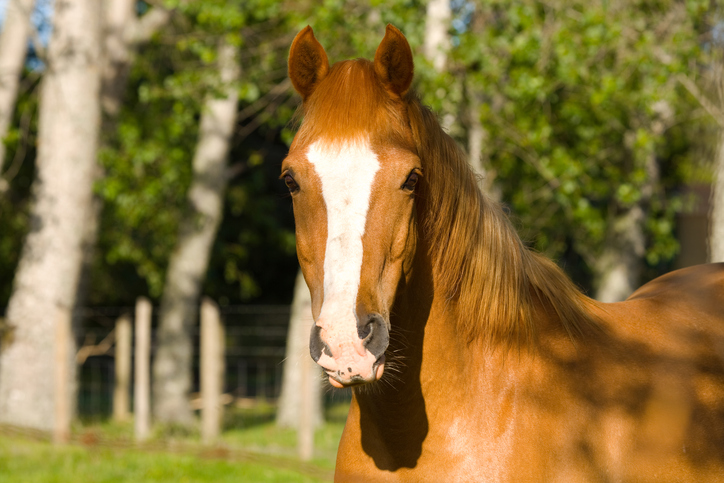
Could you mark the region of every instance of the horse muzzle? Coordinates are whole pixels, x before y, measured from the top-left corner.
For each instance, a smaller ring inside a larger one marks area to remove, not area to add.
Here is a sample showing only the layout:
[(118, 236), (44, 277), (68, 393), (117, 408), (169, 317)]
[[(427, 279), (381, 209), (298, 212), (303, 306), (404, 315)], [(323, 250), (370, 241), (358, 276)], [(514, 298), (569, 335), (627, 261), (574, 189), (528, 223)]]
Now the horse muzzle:
[(361, 323), (356, 320), (338, 320), (334, 323), (322, 316), (312, 329), (310, 340), (310, 352), (312, 357), (327, 373), (331, 385), (340, 388), (369, 383), (379, 380), (384, 372), (385, 360), (385, 352), (389, 343), (389, 322), (380, 314), (368, 314)]

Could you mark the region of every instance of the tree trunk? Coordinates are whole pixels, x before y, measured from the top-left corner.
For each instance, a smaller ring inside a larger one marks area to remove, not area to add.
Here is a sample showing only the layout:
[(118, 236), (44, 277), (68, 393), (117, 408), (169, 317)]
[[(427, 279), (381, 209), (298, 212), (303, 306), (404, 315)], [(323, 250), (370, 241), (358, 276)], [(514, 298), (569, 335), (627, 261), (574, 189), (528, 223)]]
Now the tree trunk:
[[(467, 102), (467, 106), (463, 115), (467, 122), (467, 144), (469, 163), (478, 177), (479, 185), (482, 191), (495, 201), (501, 202), (502, 194), (499, 188), (495, 183), (496, 174), (489, 161), (489, 134), (481, 121), (481, 111), (485, 101), (481, 88), (475, 85), (471, 74), (479, 67), (470, 67), (466, 68), (464, 84)], [(482, 36), (485, 26), (483, 17), (478, 13), (473, 13), (469, 27), (474, 33)]]
[[(316, 364), (304, 364), (305, 359), (311, 359), (309, 348), (309, 339), (313, 322), (310, 293), (300, 270), (296, 279), (288, 333), (287, 337), (286, 356), (284, 364), (282, 385), (277, 414), (277, 422), (279, 426), (299, 429), (302, 418), (309, 418), (312, 427), (316, 427), (323, 422), (322, 408), (322, 379), (319, 368)], [(307, 377), (303, 378), (302, 369), (305, 365), (307, 369)], [(306, 394), (309, 399), (305, 405), (301, 399)], [(300, 410), (303, 406), (308, 408), (307, 414), (303, 414)], [(302, 383), (305, 378), (308, 384), (306, 388), (302, 388)]]
[[(153, 9), (138, 20), (135, 11), (137, 0), (105, 0), (103, 4), (103, 43), (100, 99), (102, 111), (102, 133), (110, 133), (115, 131), (116, 123), (125, 94), (128, 77), (138, 46), (147, 40), (170, 19), (171, 12), (161, 7), (153, 7)], [(98, 233), (98, 226), (103, 205), (102, 198), (94, 195), (92, 212), (84, 234), (84, 259), (79, 290), (79, 305), (84, 303), (84, 298), (90, 283), (90, 273), (94, 257)], [(101, 165), (96, 165), (95, 179), (102, 179), (103, 171)]]
[(111, 124), (107, 127), (113, 127), (123, 101), (128, 77), (138, 47), (147, 41), (171, 19), (172, 11), (159, 6), (154, 7), (142, 17), (137, 18), (135, 11), (137, 0), (105, 0), (103, 4), (105, 29), (103, 42), (104, 48), (104, 60), (102, 77), (101, 101), (104, 114), (104, 122)]
[[(596, 282), (596, 299), (603, 302), (616, 302), (624, 300), (639, 286), (646, 252), (646, 237), (643, 229), (647, 216), (646, 209), (658, 186), (660, 178), (660, 171), (656, 156), (655, 150), (652, 146), (645, 159), (646, 181), (641, 188), (641, 195), (637, 203), (613, 220), (608, 231), (608, 242), (593, 269)], [(673, 111), (666, 101), (659, 101), (651, 107), (658, 114), (658, 118), (651, 124), (651, 132), (654, 138), (662, 136), (675, 117)], [(633, 132), (625, 142), (633, 148)]]
[(12, 122), (19, 84), (26, 58), (29, 35), (31, 30), (30, 15), (34, 7), (35, 0), (9, 0), (7, 3), (4, 23), (0, 37), (0, 193), (4, 192), (9, 185), (1, 176), (4, 170), (5, 158), (6, 151), (4, 141)]
[[(161, 28), (170, 18), (171, 12), (161, 7), (155, 7), (139, 20), (135, 14), (136, 0), (105, 0), (103, 4), (103, 43), (100, 99), (102, 111), (102, 133), (110, 133), (115, 131), (117, 118), (125, 95), (127, 80), (138, 46), (149, 39), (156, 30)], [(84, 235), (84, 259), (77, 304), (82, 305), (90, 282), (90, 271), (93, 261), (98, 233), (98, 226), (103, 205), (102, 199), (98, 196), (94, 196), (92, 214), (89, 218)], [(103, 171), (101, 165), (96, 165), (95, 179), (102, 179)]]
[[(102, 35), (101, 74), (100, 103), (102, 111), (101, 124), (101, 133), (110, 133), (116, 131), (116, 123), (125, 94), (128, 77), (138, 46), (149, 39), (153, 33), (169, 20), (171, 12), (161, 7), (154, 7), (140, 19), (135, 15), (136, 0), (103, 0), (102, 7), (103, 30)], [(83, 237), (83, 259), (76, 301), (76, 306), (84, 306), (90, 288), (92, 268), (95, 256), (100, 218), (104, 202), (100, 196), (93, 195), (91, 213), (87, 220)], [(94, 182), (101, 179), (104, 175), (102, 167), (96, 163), (94, 175)], [(72, 321), (75, 328), (83, 322), (78, 317)]]
[(469, 163), (477, 176), (479, 185), (482, 191), (495, 201), (501, 202), (502, 197), (502, 193), (495, 183), (495, 172), (491, 167), (489, 162), (488, 149), (487, 144), (489, 140), (489, 136), (487, 131), (480, 120), (480, 113), (483, 103), (482, 94), (467, 82), (466, 86), (468, 102), (467, 113), (468, 123), (467, 130)]
[(709, 258), (709, 262), (724, 262), (724, 125), (720, 130), (720, 137), (714, 167), (714, 180), (710, 202), (710, 211)]
[[(424, 56), (432, 65), (438, 74), (442, 74), (447, 70), (448, 54), (451, 44), (449, 32), (452, 13), (449, 0), (429, 0), (427, 5), (425, 21), (425, 32), (423, 50)], [(441, 113), (441, 124), (444, 130), (449, 133), (459, 133), (460, 127), (457, 122), (457, 113), (453, 113), (443, 106)]]
[(449, 30), (452, 12), (451, 14), (450, 0), (430, 0), (427, 5), (425, 25), (424, 54), (426, 58), (430, 61), (437, 72), (444, 72), (447, 66), (447, 54), (450, 48)]
[(595, 298), (602, 302), (616, 302), (624, 300), (638, 287), (642, 270), (642, 258), (645, 254), (645, 240), (642, 228), (645, 218), (644, 212), (640, 205), (636, 205), (616, 220), (609, 232), (610, 241), (599, 258), (594, 268), (597, 285)]
[[(69, 319), (75, 301), (82, 259), (82, 235), (91, 212), (92, 188), (100, 123), (100, 3), (95, 0), (57, 0), (55, 4), (54, 29), (47, 56), (47, 70), (41, 87), (37, 163), (37, 179), (33, 187), (35, 200), (32, 212), (32, 226), (23, 248), (8, 308), (7, 323), (11, 332), (10, 339), (0, 355), (0, 421), (51, 431), (55, 424), (53, 370), (55, 323), (61, 318)], [(75, 352), (71, 350), (67, 354), (73, 361)]]
[(188, 425), (192, 423), (192, 413), (189, 401), (192, 361), (191, 331), (196, 319), (197, 306), (202, 284), (207, 270), (211, 250), (222, 215), (224, 195), (227, 183), (226, 162), (237, 113), (237, 92), (235, 84), (240, 75), (237, 48), (221, 42), (218, 57), (221, 80), (225, 94), (223, 98), (208, 97), (201, 119), (198, 145), (193, 162), (193, 179), (188, 195), (189, 215), (182, 220), (176, 248), (170, 258), (162, 300), (158, 333), (158, 347), (154, 365), (153, 393), (154, 397), (154, 416), (159, 422)]

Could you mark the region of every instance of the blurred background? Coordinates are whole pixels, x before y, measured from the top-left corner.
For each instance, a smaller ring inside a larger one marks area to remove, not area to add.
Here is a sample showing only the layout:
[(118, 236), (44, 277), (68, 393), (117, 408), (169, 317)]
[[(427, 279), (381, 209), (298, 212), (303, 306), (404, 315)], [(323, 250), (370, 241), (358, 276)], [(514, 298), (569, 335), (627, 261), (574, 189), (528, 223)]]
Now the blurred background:
[(1, 0), (0, 5), (0, 381), (0, 478), (4, 481), (65, 481), (69, 471), (81, 481), (329, 481), (350, 395), (324, 386), (308, 354), (309, 294), (298, 272), (291, 201), (277, 176), (294, 133), (293, 115), (300, 101), (285, 74), (289, 44), (300, 29), (310, 24), (332, 62), (357, 57), (372, 58), (389, 22), (404, 31), (415, 53), (415, 90), (465, 150), (484, 190), (503, 204), (529, 246), (554, 258), (586, 293), (601, 301), (624, 300), (637, 286), (672, 269), (724, 259), (724, 7), (716, 0), (392, 0), (388, 1), (162, 0)]

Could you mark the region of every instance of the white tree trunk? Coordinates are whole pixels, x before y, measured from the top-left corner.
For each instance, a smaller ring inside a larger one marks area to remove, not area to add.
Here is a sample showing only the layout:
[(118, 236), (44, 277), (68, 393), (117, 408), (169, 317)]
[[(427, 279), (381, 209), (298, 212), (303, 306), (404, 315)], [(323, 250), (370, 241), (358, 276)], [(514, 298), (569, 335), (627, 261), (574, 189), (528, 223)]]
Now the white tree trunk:
[(133, 51), (135, 47), (130, 28), (136, 20), (135, 8), (136, 0), (105, 0), (103, 5), (104, 27), (104, 36), (103, 40), (104, 56), (102, 79), (101, 101), (103, 110), (107, 118), (115, 118), (119, 112), (129, 70)]
[(645, 239), (642, 227), (646, 217), (640, 206), (636, 205), (614, 222), (609, 235), (610, 240), (600, 257), (594, 269), (597, 285), (595, 296), (596, 300), (609, 303), (625, 300), (639, 285), (642, 269), (642, 259), (645, 254)]
[[(602, 254), (593, 269), (597, 287), (595, 298), (603, 302), (615, 302), (625, 300), (640, 284), (646, 250), (646, 237), (644, 228), (648, 214), (645, 209), (658, 187), (660, 179), (660, 169), (653, 148), (647, 155), (644, 167), (647, 175), (645, 184), (641, 187), (641, 195), (638, 202), (613, 221), (608, 231), (608, 239)], [(658, 101), (651, 108), (658, 115), (651, 123), (652, 136), (662, 136), (674, 120), (674, 111), (666, 101)], [(633, 148), (633, 133), (630, 133), (625, 142)]]
[[(92, 188), (100, 123), (100, 2), (93, 0), (57, 0), (55, 4), (54, 29), (48, 52), (48, 65), (41, 89), (37, 161), (37, 178), (33, 188), (35, 198), (32, 213), (32, 225), (23, 248), (7, 313), (7, 323), (11, 332), (8, 343), (0, 355), (0, 421), (46, 430), (53, 429), (55, 421), (53, 371), (55, 324), (63, 312), (69, 318), (75, 301), (82, 258), (82, 236), (91, 210)], [(74, 360), (74, 350), (67, 353)]]
[(478, 182), (481, 189), (485, 193), (492, 199), (499, 202), (502, 198), (502, 194), (495, 183), (495, 171), (490, 167), (487, 143), (489, 142), (489, 136), (487, 131), (480, 120), (480, 113), (483, 103), (482, 96), (468, 81), (467, 85), (468, 103), (467, 111), (468, 123), (467, 130), (469, 163), (478, 178)]
[[(128, 75), (134, 59), (137, 48), (169, 20), (171, 12), (161, 7), (155, 7), (138, 20), (135, 12), (136, 0), (105, 0), (102, 4), (103, 25), (101, 83), (100, 100), (103, 114), (101, 133), (109, 133), (115, 131), (116, 122), (125, 93)], [(100, 197), (94, 196), (92, 214), (89, 218), (84, 235), (84, 259), (77, 304), (82, 305), (90, 282), (90, 269), (94, 259), (101, 211), (104, 203)], [(100, 165), (96, 165), (95, 179), (99, 179), (104, 175)]]
[(446, 69), (447, 63), (447, 55), (450, 48), (450, 44), (449, 31), (452, 14), (450, 4), (450, 0), (430, 0), (427, 5), (425, 25), (424, 54), (427, 59), (431, 62), (436, 71), (442, 72)]
[[(102, 121), (101, 133), (110, 133), (115, 131), (117, 118), (123, 101), (129, 72), (139, 45), (147, 40), (170, 19), (171, 12), (161, 7), (154, 7), (140, 19), (135, 14), (136, 0), (103, 0), (102, 5), (103, 28), (102, 32), (101, 79), (100, 99), (102, 111)], [(96, 250), (96, 246), (103, 201), (100, 196), (93, 196), (92, 212), (88, 219), (83, 236), (84, 257), (76, 304), (83, 305), (91, 282), (90, 277)], [(94, 175), (96, 180), (101, 179), (104, 173), (102, 167), (97, 163)], [(81, 321), (75, 320), (76, 326)]]
[(103, 0), (104, 16), (104, 60), (102, 76), (102, 95), (101, 99), (103, 110), (107, 120), (114, 122), (122, 104), (128, 76), (138, 46), (147, 41), (170, 20), (172, 12), (160, 6), (155, 6), (139, 19), (135, 14), (137, 0)]
[(201, 117), (199, 139), (193, 163), (193, 179), (188, 195), (190, 213), (181, 223), (177, 245), (170, 258), (161, 305), (158, 334), (158, 347), (153, 370), (154, 417), (161, 422), (187, 425), (192, 423), (192, 413), (189, 401), (192, 361), (191, 329), (195, 322), (198, 301), (202, 284), (207, 270), (211, 250), (223, 212), (224, 195), (227, 183), (226, 162), (237, 113), (237, 90), (235, 84), (240, 75), (237, 48), (222, 42), (219, 48), (218, 62), (225, 95), (222, 99), (209, 96)]
[[(316, 427), (323, 422), (322, 408), (322, 379), (319, 366), (315, 363), (305, 364), (307, 360), (311, 360), (309, 349), (309, 341), (313, 322), (310, 292), (300, 270), (296, 279), (288, 333), (287, 337), (286, 356), (284, 363), (282, 385), (277, 414), (277, 422), (279, 426), (298, 429), (303, 418), (308, 418), (312, 427)], [(304, 394), (309, 398), (305, 403), (301, 399)], [(299, 411), (303, 407), (308, 408), (306, 414)], [(303, 368), (307, 369), (306, 378), (302, 373)], [(301, 387), (305, 379), (307, 383), (307, 388)]]
[(722, 127), (720, 133), (720, 138), (714, 166), (714, 180), (710, 202), (711, 207), (710, 222), (709, 247), (709, 262), (724, 262), (724, 127)]
[(4, 170), (6, 149), (3, 141), (7, 134), (12, 122), (19, 84), (27, 52), (27, 46), (31, 29), (30, 16), (36, 0), (7, 0), (5, 18), (0, 37), (0, 194), (7, 189), (7, 183), (1, 176)]

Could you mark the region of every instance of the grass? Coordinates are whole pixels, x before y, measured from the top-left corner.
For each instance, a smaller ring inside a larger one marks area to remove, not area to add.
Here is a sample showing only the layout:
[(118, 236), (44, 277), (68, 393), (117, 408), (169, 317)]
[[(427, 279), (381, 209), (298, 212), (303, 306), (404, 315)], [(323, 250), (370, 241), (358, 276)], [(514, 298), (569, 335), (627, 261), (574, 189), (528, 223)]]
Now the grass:
[(116, 482), (316, 482), (332, 481), (334, 461), (343, 423), (334, 417), (315, 433), (315, 456), (311, 462), (302, 462), (296, 458), (296, 433), (292, 430), (278, 428), (273, 421), (273, 407), (260, 407), (234, 410), (226, 419), (226, 429), (217, 445), (210, 447), (201, 445), (197, 433), (181, 433), (168, 428), (159, 428), (147, 443), (138, 446), (133, 442), (132, 425), (107, 422), (91, 424), (78, 424), (74, 427), (71, 444), (55, 445), (44, 435), (0, 426), (0, 482), (45, 483), (79, 481), (91, 483)]

